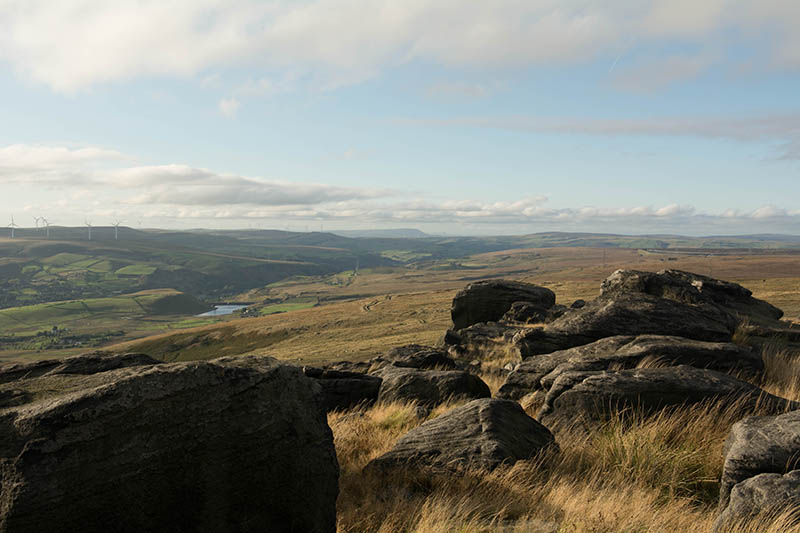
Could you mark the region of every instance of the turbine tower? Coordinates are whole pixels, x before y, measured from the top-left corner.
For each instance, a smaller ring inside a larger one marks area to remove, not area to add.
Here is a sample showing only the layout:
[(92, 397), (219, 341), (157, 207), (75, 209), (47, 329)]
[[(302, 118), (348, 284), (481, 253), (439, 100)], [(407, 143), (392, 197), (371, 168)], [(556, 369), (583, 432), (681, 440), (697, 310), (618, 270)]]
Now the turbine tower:
[(85, 225), (87, 226), (88, 230), (88, 240), (91, 241), (91, 234), (92, 226), (91, 222), (89, 222), (85, 220)]
[(20, 227), (16, 224), (15, 224), (13, 215), (12, 214), (10, 223), (8, 226), (11, 230), (11, 238), (13, 239), (15, 236), (15, 228)]
[(35, 220), (35, 226), (38, 233), (40, 220), (42, 220), (42, 217), (35, 216), (31, 217)]
[(45, 217), (41, 217), (46, 233), (46, 238), (49, 239), (50, 235), (50, 229), (49, 229), (51, 224)]
[(114, 239), (117, 240), (118, 240), (118, 227), (120, 226), (121, 222), (122, 221), (116, 220), (114, 224), (112, 224), (114, 228)]

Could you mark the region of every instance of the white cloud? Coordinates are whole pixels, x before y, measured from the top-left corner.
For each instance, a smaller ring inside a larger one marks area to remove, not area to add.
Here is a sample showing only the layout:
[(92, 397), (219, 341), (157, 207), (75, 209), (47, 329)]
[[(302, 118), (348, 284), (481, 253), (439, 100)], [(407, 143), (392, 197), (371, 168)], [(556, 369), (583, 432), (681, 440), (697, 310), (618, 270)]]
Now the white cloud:
[(230, 98), (225, 98), (220, 101), (218, 106), (220, 111), (224, 116), (229, 117), (233, 117), (237, 112), (240, 106), (240, 103), (238, 99), (234, 97)]
[(670, 43), (700, 47), (730, 46), (730, 34), (756, 39), (766, 34), (761, 53), (769, 65), (785, 68), (800, 67), (800, 10), (795, 0), (748, 1), (730, 0), (668, 0), (587, 2), (583, 0), (496, 0), (489, 2), (464, 2), (460, 0), (311, 0), (290, 2), (259, 0), (142, 0), (135, 2), (109, 2), (102, 0), (5, 0), (0, 5), (0, 60), (10, 63), (19, 73), (66, 93), (99, 84), (147, 76), (206, 76), (210, 70), (253, 65), (274, 71), (305, 70), (322, 85), (328, 87), (359, 82), (396, 65), (416, 60), (451, 66), (491, 68), (583, 61), (631, 47)]
[[(700, 211), (689, 205), (653, 205), (556, 207), (544, 195), (531, 195), (511, 201), (476, 200), (455, 197), (447, 199), (421, 198), (416, 192), (346, 187), (321, 183), (300, 183), (223, 173), (183, 164), (142, 166), (134, 164), (136, 159), (116, 151), (95, 147), (70, 147), (39, 145), (13, 145), (0, 148), (0, 182), (7, 183), (0, 205), (35, 213), (42, 213), (61, 224), (78, 223), (85, 217), (159, 220), (161, 224), (201, 226), (215, 220), (235, 225), (239, 221), (269, 220), (273, 223), (327, 221), (353, 226), (420, 225), (447, 228), (462, 224), (496, 233), (557, 229), (577, 231), (670, 232), (697, 233), (702, 227), (711, 232), (800, 232), (800, 212), (774, 206), (762, 206), (749, 210), (728, 209), (718, 213)], [(16, 200), (13, 191), (25, 189)], [(41, 183), (47, 184), (47, 191), (36, 186)]]

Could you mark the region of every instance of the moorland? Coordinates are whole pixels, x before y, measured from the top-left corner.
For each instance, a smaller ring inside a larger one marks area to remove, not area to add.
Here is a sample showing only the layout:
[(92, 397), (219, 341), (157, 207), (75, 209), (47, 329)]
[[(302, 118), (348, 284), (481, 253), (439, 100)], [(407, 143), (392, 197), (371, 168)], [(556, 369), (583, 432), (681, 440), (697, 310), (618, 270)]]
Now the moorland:
[[(367, 358), (388, 347), (412, 341), (434, 342), (443, 330), (448, 303), (455, 291), (470, 281), (502, 277), (529, 281), (552, 288), (564, 300), (594, 297), (598, 282), (616, 268), (681, 268), (744, 282), (760, 297), (769, 298), (793, 317), (800, 313), (792, 299), (793, 284), (800, 278), (796, 260), (800, 250), (800, 239), (771, 235), (731, 237), (629, 236), (598, 234), (550, 233), (500, 237), (462, 237), (415, 235), (350, 237), (333, 233), (262, 230), (220, 231), (171, 231), (105, 227), (93, 228), (91, 241), (85, 228), (52, 227), (47, 234), (43, 228), (19, 228), (14, 239), (0, 238), (0, 358), (8, 360), (72, 355), (88, 348), (123, 343), (124, 348), (141, 346), (164, 358), (209, 358), (221, 350), (231, 354), (267, 352), (294, 361), (319, 361), (339, 357)], [(248, 308), (227, 317), (197, 317), (217, 303), (240, 303)]]
[[(619, 268), (651, 272), (672, 268), (740, 283), (757, 297), (783, 309), (785, 327), (800, 321), (800, 249), (794, 239), (773, 236), (701, 239), (558, 234), (494, 238), (413, 237), (354, 238), (330, 234), (273, 232), (165, 232), (124, 229), (115, 240), (111, 228), (95, 230), (92, 241), (81, 239), (81, 229), (66, 229), (48, 239), (32, 230), (1, 242), (5, 307), (0, 312), (1, 358), (8, 363), (60, 358), (101, 348), (107, 354), (141, 353), (163, 362), (208, 360), (224, 356), (267, 355), (291, 364), (324, 367), (338, 361), (362, 362), (386, 355), (393, 348), (413, 344), (441, 346), (444, 333), (452, 326), (451, 301), (468, 283), (497, 278), (525, 281), (552, 290), (559, 305), (597, 298), (602, 281)], [(365, 467), (391, 449), (410, 431), (464, 406), (466, 400), (450, 400), (430, 409), (413, 400), (395, 400), (331, 411), (328, 416), (340, 470), (336, 522), (339, 531), (708, 531), (714, 525), (723, 466), (723, 446), (733, 424), (742, 418), (742, 405), (708, 401), (651, 412), (618, 412), (591, 432), (556, 431), (558, 451), (492, 470), (467, 467), (456, 476), (447, 472), (410, 470), (390, 482)], [(800, 366), (793, 345), (753, 337), (745, 323), (732, 338), (737, 344), (760, 350), (764, 371), (748, 378), (753, 386), (785, 399), (800, 401)], [(519, 354), (488, 349), (469, 365), (495, 395), (519, 360)], [(731, 531), (788, 531), (795, 518), (785, 513), (731, 526)], [(225, 302), (247, 305), (242, 311), (223, 317), (196, 317), (215, 304)], [(658, 368), (651, 360), (636, 368)], [(769, 414), (757, 406), (747, 414)]]

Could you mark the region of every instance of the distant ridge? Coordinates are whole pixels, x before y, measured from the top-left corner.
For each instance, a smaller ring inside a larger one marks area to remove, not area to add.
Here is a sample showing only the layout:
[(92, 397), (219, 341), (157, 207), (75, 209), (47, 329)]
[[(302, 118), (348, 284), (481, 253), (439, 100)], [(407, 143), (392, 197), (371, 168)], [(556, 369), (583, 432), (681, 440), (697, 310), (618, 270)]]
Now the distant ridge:
[(411, 239), (432, 237), (430, 235), (417, 229), (409, 228), (402, 228), (398, 229), (385, 229), (363, 230), (354, 230), (332, 231), (331, 233), (344, 237), (355, 238), (400, 238)]

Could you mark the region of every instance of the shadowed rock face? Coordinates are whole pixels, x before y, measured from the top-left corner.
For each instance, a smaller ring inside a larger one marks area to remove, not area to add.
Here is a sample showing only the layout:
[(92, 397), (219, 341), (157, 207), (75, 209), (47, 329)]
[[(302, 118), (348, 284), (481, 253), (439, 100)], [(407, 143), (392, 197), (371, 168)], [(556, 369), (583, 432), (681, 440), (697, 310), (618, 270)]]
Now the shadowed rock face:
[(514, 342), (523, 358), (584, 345), (603, 338), (619, 335), (641, 335), (646, 334), (678, 336), (691, 339), (714, 342), (729, 342), (736, 324), (731, 324), (730, 315), (713, 306), (695, 306), (647, 294), (634, 294), (611, 297), (605, 296), (588, 303), (582, 308), (568, 311), (562, 317), (543, 327), (525, 329), (516, 335)]
[(800, 407), (797, 403), (773, 396), (755, 386), (719, 372), (682, 365), (668, 368), (645, 368), (616, 371), (569, 371), (563, 373), (554, 381), (547, 394), (538, 419), (549, 426), (556, 421), (572, 420), (579, 418), (590, 420), (600, 418), (611, 410), (616, 411), (631, 407), (640, 409), (647, 413), (673, 405), (687, 405), (713, 399), (721, 399), (740, 404), (743, 409), (753, 409), (759, 406), (778, 412)]
[(504, 280), (490, 280), (472, 283), (456, 295), (452, 303), (451, 314), (455, 330), (459, 330), (478, 323), (499, 321), (515, 302), (526, 302), (546, 310), (555, 305), (555, 294), (549, 289), (526, 283)]
[(326, 411), (341, 410), (360, 405), (372, 405), (377, 399), (382, 380), (378, 377), (359, 372), (345, 371), (312, 367), (303, 367), (303, 373), (314, 380), (321, 386), (323, 401)]
[(764, 301), (752, 297), (752, 292), (740, 285), (688, 272), (668, 269), (655, 273), (630, 270), (617, 270), (603, 282), (600, 293), (604, 296), (616, 296), (626, 294), (644, 293), (692, 305), (712, 305), (720, 308), (729, 313), (734, 321), (738, 322), (738, 317), (748, 317), (757, 321), (777, 321), (784, 315), (781, 310)]
[(422, 369), (452, 369), (456, 368), (456, 364), (454, 360), (448, 356), (445, 351), (428, 346), (413, 344), (390, 349), (385, 360), (395, 366)]
[(634, 368), (645, 360), (651, 360), (661, 366), (674, 366), (685, 364), (700, 368), (708, 368), (725, 372), (738, 371), (755, 374), (763, 370), (763, 362), (759, 354), (750, 348), (730, 343), (717, 343), (698, 341), (673, 336), (651, 335), (634, 336), (612, 336), (586, 345), (528, 358), (510, 373), (498, 393), (498, 398), (519, 399), (527, 394), (541, 390), (548, 390), (560, 375), (569, 371), (588, 371), (617, 370)]
[(751, 517), (761, 512), (779, 512), (792, 508), (797, 509), (800, 505), (800, 470), (794, 470), (784, 475), (776, 474), (761, 474), (747, 479), (733, 486), (727, 506), (718, 517), (714, 525), (713, 531), (721, 533), (729, 530), (729, 527), (734, 521)]
[(487, 398), (491, 396), (490, 388), (480, 378), (465, 371), (447, 371), (425, 370), (388, 366), (378, 374), (383, 379), (378, 398), (381, 402), (404, 401), (417, 401), (425, 405), (431, 406), (440, 404), (451, 399), (458, 400), (481, 398)]
[(457, 408), (423, 424), (400, 438), (392, 450), (368, 464), (367, 468), (384, 470), (412, 465), (462, 466), (469, 465), (492, 469), (504, 463), (509, 464), (532, 457), (541, 451), (555, 445), (554, 437), (548, 429), (527, 415), (516, 402), (493, 399), (479, 399)]
[(776, 416), (758, 416), (745, 418), (733, 425), (725, 444), (724, 453), (724, 462), (721, 482), (719, 506), (721, 510), (727, 507), (734, 485), (763, 473), (773, 473), (782, 474), (800, 467), (800, 411), (793, 411)]
[(167, 364), (141, 364), (125, 367), (125, 356), (103, 358), (99, 361), (72, 359), (59, 371), (40, 374), (38, 364), (31, 365), (31, 374), (0, 384), (0, 396), (18, 391), (24, 394), (24, 403), (0, 408), (0, 531), (264, 531), (334, 531), (339, 472), (331, 435), (319, 399), (319, 388), (298, 369), (265, 357), (224, 358), (211, 361)]

